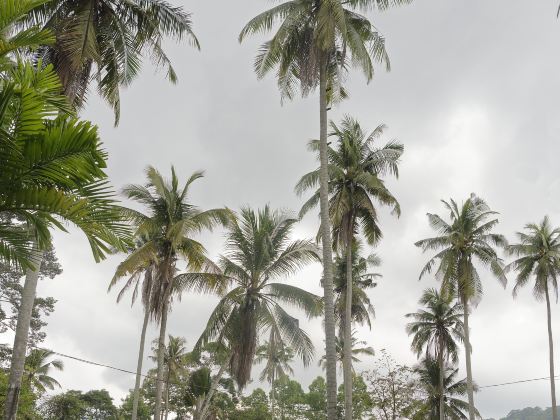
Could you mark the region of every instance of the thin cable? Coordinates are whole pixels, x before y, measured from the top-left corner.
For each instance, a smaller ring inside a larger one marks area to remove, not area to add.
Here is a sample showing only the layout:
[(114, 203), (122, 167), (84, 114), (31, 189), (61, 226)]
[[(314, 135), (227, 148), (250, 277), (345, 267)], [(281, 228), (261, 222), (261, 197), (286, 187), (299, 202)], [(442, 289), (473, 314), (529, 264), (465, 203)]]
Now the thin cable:
[[(37, 349), (49, 351), (59, 356), (95, 366), (102, 367), (129, 374), (135, 375), (138, 373), (117, 367), (100, 363), (70, 355), (57, 352), (53, 350), (35, 346), (29, 346)], [(532, 382), (543, 380), (548, 380), (551, 378), (548, 376), (546, 377), (534, 378), (514, 381), (482, 386), (477, 387), (480, 389), (490, 388), (504, 386)], [(140, 373), (141, 377), (157, 380), (156, 377), (145, 374)], [(0, 346), (6, 347), (10, 347), (6, 344), (0, 344)], [(168, 382), (177, 385), (182, 385), (176, 382)], [(555, 375), (555, 380), (560, 377), (560, 375)], [(167, 383), (167, 381), (161, 379), (161, 382)]]

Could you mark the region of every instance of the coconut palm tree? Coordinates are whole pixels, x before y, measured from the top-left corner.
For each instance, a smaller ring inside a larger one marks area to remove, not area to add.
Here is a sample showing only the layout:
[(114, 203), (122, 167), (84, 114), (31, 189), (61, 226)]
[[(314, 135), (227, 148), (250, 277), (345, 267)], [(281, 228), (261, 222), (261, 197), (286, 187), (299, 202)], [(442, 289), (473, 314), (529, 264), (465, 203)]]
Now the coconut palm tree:
[(45, 62), (53, 64), (63, 84), (65, 93), (72, 104), (79, 107), (85, 102), (90, 82), (97, 79), (97, 90), (114, 110), (116, 125), (120, 115), (120, 87), (129, 85), (139, 73), (142, 62), (142, 57), (149, 56), (158, 67), (165, 67), (168, 79), (175, 84), (177, 76), (162, 46), (167, 37), (179, 41), (186, 38), (194, 47), (199, 48), (198, 40), (192, 31), (191, 16), (180, 7), (173, 6), (163, 0), (52, 0), (37, 5), (27, 19), (27, 23), (32, 26), (39, 25), (43, 28), (51, 30), (56, 36), (55, 43), (41, 49), (37, 55)]
[(188, 194), (192, 183), (203, 176), (203, 172), (195, 172), (187, 181), (183, 187), (179, 187), (179, 180), (172, 166), (170, 180), (165, 180), (155, 168), (149, 166), (146, 172), (148, 181), (146, 185), (128, 185), (123, 191), (127, 197), (143, 205), (147, 209), (146, 213), (129, 209), (123, 210), (136, 229), (135, 236), (146, 241), (127, 257), (128, 270), (122, 270), (130, 275), (146, 261), (157, 261), (153, 274), (153, 282), (150, 303), (150, 313), (160, 326), (158, 349), (155, 409), (154, 418), (159, 419), (161, 411), (162, 392), (164, 380), (164, 361), (167, 320), (173, 293), (177, 290), (176, 265), (179, 259), (185, 260), (188, 269), (196, 271), (213, 270), (214, 264), (207, 258), (204, 246), (191, 237), (205, 230), (210, 230), (218, 224), (227, 225), (232, 213), (226, 209), (216, 209), (201, 211), (189, 201)]
[[(467, 402), (462, 399), (467, 393), (467, 383), (465, 379), (458, 381), (455, 380), (459, 369), (444, 365), (443, 411), (443, 417), (440, 411), (442, 407), (440, 404), (441, 399), (440, 382), (440, 365), (438, 361), (430, 357), (425, 357), (416, 368), (415, 371), (419, 377), (419, 384), (421, 388), (426, 396), (418, 412), (413, 418), (420, 420), (437, 420), (443, 418), (450, 420), (466, 420), (469, 407)], [(475, 417), (481, 418), (480, 413), (475, 408)]]
[[(336, 146), (328, 146), (329, 182), (330, 197), (329, 204), (329, 214), (332, 225), (333, 243), (334, 249), (344, 254), (346, 259), (346, 285), (344, 312), (344, 342), (347, 347), (344, 353), (347, 357), (343, 362), (344, 372), (345, 410), (352, 410), (352, 371), (351, 346), (353, 287), (352, 250), (356, 235), (363, 232), (368, 245), (374, 245), (381, 239), (382, 233), (378, 223), (378, 217), (375, 202), (392, 207), (393, 213), (400, 216), (400, 207), (396, 199), (384, 184), (382, 177), (388, 173), (398, 177), (398, 163), (404, 149), (401, 143), (393, 141), (378, 149), (375, 142), (383, 133), (385, 128), (382, 124), (369, 134), (365, 133), (357, 121), (347, 116), (339, 126), (332, 122), (329, 136), (336, 138)], [(316, 188), (319, 183), (320, 168), (303, 176), (296, 186), (296, 193), (301, 194), (308, 189)], [(320, 198), (319, 190), (302, 207), (300, 217), (317, 205)], [(310, 142), (310, 150), (318, 151), (319, 143), (315, 140)]]
[[(290, 99), (295, 96), (298, 84), (303, 97), (319, 87), (320, 157), (320, 198), (324, 277), (326, 352), (328, 361), (327, 376), (327, 406), (328, 420), (336, 419), (337, 401), (335, 332), (331, 231), (328, 208), (328, 188), (327, 107), (347, 94), (342, 86), (346, 70), (352, 66), (361, 69), (369, 82), (374, 75), (374, 62), (384, 63), (389, 70), (389, 62), (385, 49), (384, 40), (366, 17), (358, 13), (357, 9), (377, 8), (383, 10), (392, 5), (408, 3), (412, 0), (289, 0), (277, 5), (253, 18), (242, 30), (239, 36), (240, 43), (251, 34), (269, 31), (278, 24), (278, 29), (271, 39), (263, 44), (255, 60), (255, 70), (258, 77), (262, 78), (272, 71), (276, 71), (281, 97)], [(351, 410), (346, 417), (351, 419)]]
[(493, 217), (498, 213), (491, 210), (484, 200), (473, 194), (459, 207), (453, 199), (448, 202), (442, 200), (445, 207), (450, 213), (450, 222), (435, 214), (428, 214), (429, 221), (432, 228), (437, 231), (438, 236), (418, 241), (415, 245), (426, 251), (439, 251), (429, 260), (420, 273), (420, 278), (436, 269), (436, 276), (441, 282), (442, 291), (457, 296), (463, 307), (463, 316), (464, 338), (469, 408), (469, 419), (474, 420), (476, 414), (474, 402), (474, 393), (471, 362), (471, 355), (472, 349), (469, 336), (469, 317), (470, 307), (477, 304), (482, 297), (483, 287), (475, 262), (488, 269), (505, 288), (507, 282), (502, 261), (497, 254), (496, 247), (504, 247), (508, 244), (503, 236), (492, 232), (499, 220)]
[[(361, 361), (358, 356), (362, 355), (367, 356), (374, 356), (375, 352), (373, 348), (367, 345), (367, 342), (363, 340), (358, 340), (355, 336), (355, 330), (352, 333), (351, 357), (353, 362), (357, 363)], [(344, 337), (336, 337), (337, 361), (341, 364), (343, 363), (345, 355), (344, 354), (345, 349), (344, 342)], [(319, 362), (319, 366), (326, 370), (326, 355), (323, 355)], [(351, 371), (354, 375), (355, 370)]]
[(29, 50), (35, 50), (42, 45), (52, 44), (54, 41), (54, 36), (50, 31), (42, 29), (37, 25), (33, 25), (25, 29), (20, 28), (20, 24), (31, 10), (47, 2), (49, 0), (0, 0), (0, 71), (4, 71), (13, 65), (10, 55), (14, 53), (24, 53)]
[(61, 387), (57, 380), (50, 376), (51, 369), (62, 371), (64, 366), (62, 361), (57, 359), (51, 359), (54, 354), (52, 351), (44, 349), (33, 349), (26, 358), (25, 365), (25, 379), (30, 386), (41, 393), (43, 393), (48, 389), (53, 390), (57, 387)]
[(458, 360), (458, 341), (463, 341), (463, 335), (464, 327), (461, 318), (463, 310), (459, 303), (453, 304), (453, 295), (443, 294), (434, 289), (426, 289), (419, 302), (424, 307), (415, 313), (410, 313), (405, 316), (413, 320), (407, 324), (407, 333), (413, 336), (412, 349), (418, 357), (425, 353), (425, 357), (437, 360), (440, 374), (439, 385), (440, 404), (439, 415), (440, 420), (444, 420), (444, 407), (445, 363), (451, 361), (455, 364)]
[[(165, 411), (164, 418), (167, 420), (169, 412), (169, 398), (170, 384), (178, 381), (180, 374), (184, 372), (187, 365), (193, 361), (191, 353), (186, 350), (186, 340), (181, 337), (176, 337), (169, 335), (167, 345), (164, 352), (165, 382)], [(154, 356), (149, 356), (153, 361), (157, 361), (158, 342), (156, 340), (153, 348)]]
[(261, 381), (266, 380), (271, 385), (270, 400), (272, 417), (275, 417), (274, 407), (275, 399), (275, 384), (276, 380), (284, 378), (288, 375), (293, 375), (294, 371), (290, 365), (294, 357), (294, 351), (289, 347), (285, 347), (277, 337), (275, 331), (271, 330), (270, 336), (268, 341), (258, 347), (256, 351), (255, 363), (267, 362), (259, 377)]
[[(24, 369), (29, 331), (43, 250), (49, 249), (51, 242), (51, 229), (56, 228), (65, 231), (64, 222), (73, 224), (86, 235), (96, 261), (102, 260), (111, 248), (124, 249), (128, 232), (107, 182), (105, 171), (107, 157), (101, 146), (96, 127), (88, 122), (59, 114), (69, 109), (64, 97), (60, 95), (60, 85), (51, 67), (37, 68), (29, 64), (20, 64), (9, 71), (9, 78), (3, 84), (0, 93), (0, 159), (3, 165), (0, 179), (0, 257), (5, 262), (18, 264), (27, 270), (17, 322), (5, 409), (5, 419), (15, 419), (19, 392)], [(22, 220), (24, 224), (14, 225), (13, 220)]]
[[(290, 234), (297, 220), (267, 207), (257, 212), (249, 208), (243, 208), (235, 222), (230, 226), (226, 243), (226, 253), (218, 261), (223, 276), (217, 280), (230, 287), (213, 311), (196, 347), (199, 348), (209, 342), (227, 343), (229, 369), (232, 376), (242, 390), (250, 379), (258, 342), (258, 337), (272, 331), (279, 346), (292, 348), (296, 355), (302, 359), (304, 365), (308, 365), (313, 356), (314, 348), (309, 337), (299, 326), (299, 321), (287, 313), (281, 304), (286, 303), (301, 309), (309, 316), (321, 315), (322, 305), (319, 297), (302, 289), (278, 281), (295, 274), (308, 263), (319, 260), (317, 247), (309, 240), (290, 240)], [(193, 281), (187, 288), (198, 287), (198, 283)]]
[[(365, 258), (360, 256), (361, 246), (358, 241), (354, 241), (352, 252), (352, 269), (353, 273), (352, 286), (352, 301), (351, 312), (352, 322), (362, 325), (367, 325), (371, 331), (372, 320), (375, 316), (375, 310), (367, 291), (377, 286), (376, 279), (381, 278), (381, 274), (370, 271), (370, 267), (376, 267), (381, 265), (381, 260), (375, 253)], [(338, 337), (344, 337), (345, 320), (346, 290), (347, 277), (346, 262), (346, 257), (338, 256), (334, 260), (335, 271), (334, 269), (335, 315), (339, 332)]]
[(558, 275), (560, 275), (560, 228), (554, 228), (551, 224), (549, 219), (546, 215), (540, 224), (527, 224), (524, 232), (517, 232), (518, 243), (508, 246), (507, 250), (510, 255), (514, 255), (517, 259), (508, 265), (507, 269), (517, 271), (513, 294), (515, 298), (520, 288), (526, 286), (534, 277), (533, 294), (537, 300), (545, 300), (547, 307), (547, 321), (548, 329), (550, 382), (553, 420), (558, 420), (558, 416), (556, 403), (555, 384), (554, 356), (551, 317), (550, 293), (558, 298)]

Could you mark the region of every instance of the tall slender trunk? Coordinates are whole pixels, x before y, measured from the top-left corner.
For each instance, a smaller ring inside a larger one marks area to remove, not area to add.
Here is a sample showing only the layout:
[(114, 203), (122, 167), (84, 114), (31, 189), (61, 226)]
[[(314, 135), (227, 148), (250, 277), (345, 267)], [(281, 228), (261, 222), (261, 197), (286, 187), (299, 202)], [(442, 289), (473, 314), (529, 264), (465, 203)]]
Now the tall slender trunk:
[(22, 380), (26, 355), (30, 325), (42, 259), (44, 253), (38, 249), (36, 244), (34, 244), (33, 257), (31, 262), (34, 268), (27, 268), (22, 296), (18, 314), (10, 371), (7, 393), (5, 403), (4, 420), (16, 420), (19, 396)]
[(169, 390), (170, 376), (169, 367), (168, 365), (168, 369), (166, 381), (166, 385), (165, 392), (166, 390), (165, 405), (165, 420), (169, 419), (168, 418), (169, 412)]
[(132, 415), (132, 420), (136, 420), (137, 418), (138, 409), (140, 393), (140, 388), (142, 373), (142, 368), (144, 352), (147, 327), (149, 320), (149, 309), (145, 307), (145, 312), (141, 334), (140, 345), (138, 356), (136, 376), (134, 392), (133, 404)]
[(276, 419), (275, 418), (274, 411), (274, 406), (275, 392), (274, 388), (275, 380), (275, 372), (274, 369), (272, 373), (271, 388), (271, 414), (272, 420)]
[(352, 295), (353, 291), (352, 264), (352, 218), (350, 215), (348, 225), (348, 230), (346, 244), (346, 294), (344, 322), (344, 337), (343, 360), (344, 391), (345, 403), (345, 420), (352, 420), (352, 332)]
[(552, 411), (552, 416), (553, 420), (558, 420), (557, 408), (556, 401), (555, 384), (554, 361), (553, 338), (552, 334), (551, 315), (551, 310), (549, 294), (548, 289), (548, 283), (546, 289), (545, 287), (545, 292), (547, 307), (548, 338), (549, 342), (549, 358), (550, 380), (551, 393)]
[(228, 362), (224, 362), (221, 366), (217, 374), (212, 381), (211, 387), (207, 395), (204, 400), (199, 420), (205, 420), (210, 404), (212, 398), (217, 388), (219, 382), (225, 371)]
[(466, 358), (467, 384), (467, 389), (469, 409), (469, 420), (476, 420), (475, 416), (474, 393), (471, 360), (471, 351), (470, 336), (468, 320), (469, 320), (469, 308), (468, 301), (464, 296), (462, 300), (463, 301), (464, 313), (463, 311), (464, 333), (465, 356)]
[(329, 174), (328, 176), (327, 111), (327, 57), (323, 51), (320, 58), (320, 172), (319, 176), (320, 184), (320, 210), (322, 243), (324, 299), (325, 322), (327, 402), (327, 420), (336, 420), (337, 414), (336, 410), (337, 400), (336, 355), (333, 280), (331, 226), (329, 218), (328, 187)]
[(162, 391), (163, 387), (164, 362), (165, 340), (168, 311), (168, 296), (166, 296), (163, 304), (160, 325), (160, 331), (158, 343), (157, 362), (156, 396), (155, 401), (155, 405), (154, 420), (159, 420), (161, 416)]
[(440, 420), (445, 420), (444, 415), (444, 406), (445, 408), (444, 401), (444, 377), (445, 373), (444, 358), (444, 347), (443, 334), (440, 334), (439, 341), (438, 357), (439, 371), (439, 387), (440, 393), (439, 412), (439, 416)]

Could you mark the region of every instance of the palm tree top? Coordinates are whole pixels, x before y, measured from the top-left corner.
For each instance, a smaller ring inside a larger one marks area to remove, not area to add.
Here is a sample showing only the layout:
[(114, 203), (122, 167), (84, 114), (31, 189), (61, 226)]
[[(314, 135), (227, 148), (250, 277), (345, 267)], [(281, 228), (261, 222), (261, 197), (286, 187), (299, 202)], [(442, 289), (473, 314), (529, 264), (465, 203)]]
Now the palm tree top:
[[(395, 139), (381, 147), (376, 147), (376, 141), (384, 132), (385, 126), (381, 125), (368, 134), (361, 127), (359, 122), (346, 115), (339, 126), (331, 121), (331, 132), (328, 134), (336, 139), (336, 144), (328, 147), (329, 188), (331, 196), (329, 203), (329, 211), (333, 229), (333, 246), (335, 250), (345, 246), (349, 229), (356, 230), (356, 222), (362, 228), (366, 241), (373, 245), (383, 237), (378, 224), (378, 213), (373, 202), (391, 207), (393, 214), (400, 216), (400, 204), (386, 186), (382, 176), (389, 174), (398, 177), (398, 166), (405, 147)], [(309, 189), (316, 189), (319, 184), (319, 168), (302, 176), (295, 188), (297, 194), (301, 195)], [(301, 208), (300, 218), (319, 204), (319, 193), (317, 189)], [(319, 144), (318, 140), (313, 140), (308, 144), (311, 151), (318, 152)]]
[(412, 320), (406, 327), (407, 333), (413, 336), (411, 347), (418, 357), (424, 352), (428, 355), (435, 357), (439, 354), (440, 340), (443, 342), (445, 359), (452, 360), (455, 364), (458, 360), (458, 347), (457, 343), (463, 341), (463, 323), (461, 319), (463, 312), (463, 308), (461, 304), (457, 303), (453, 303), (453, 296), (446, 293), (442, 293), (435, 289), (427, 289), (423, 293), (419, 301), (423, 308), (414, 313), (407, 314), (406, 317)]
[[(197, 344), (197, 349), (211, 341), (226, 342), (231, 351), (230, 368), (232, 375), (242, 388), (249, 380), (260, 334), (273, 333), (281, 346), (291, 347), (307, 366), (313, 356), (314, 348), (307, 334), (300, 328), (298, 319), (288, 314), (280, 304), (287, 304), (303, 310), (309, 317), (321, 315), (322, 305), (319, 297), (300, 288), (278, 281), (296, 273), (307, 264), (319, 260), (317, 246), (310, 240), (291, 240), (290, 234), (297, 220), (282, 212), (272, 210), (268, 205), (262, 209), (255, 211), (247, 207), (241, 209), (235, 221), (230, 224), (226, 238), (226, 253), (219, 258), (218, 264), (221, 270), (211, 287), (221, 286), (227, 290), (213, 312)], [(200, 289), (203, 280), (194, 277), (184, 284), (185, 289)]]
[(504, 287), (507, 282), (503, 261), (498, 255), (495, 247), (505, 248), (508, 242), (503, 235), (492, 232), (498, 223), (497, 212), (491, 210), (485, 201), (473, 193), (460, 207), (453, 199), (448, 201), (442, 200), (443, 205), (449, 212), (449, 222), (437, 214), (428, 213), (429, 224), (439, 235), (418, 241), (414, 244), (424, 251), (437, 251), (436, 255), (431, 258), (423, 268), (420, 274), (420, 278), (429, 273), (437, 266), (435, 276), (442, 281), (442, 287), (452, 294), (457, 293), (475, 303), (481, 298), (483, 290), (479, 274), (473, 263), (475, 261), (488, 268)]
[(544, 299), (546, 289), (552, 289), (558, 301), (558, 283), (557, 279), (560, 272), (560, 228), (554, 228), (551, 224), (549, 217), (545, 216), (539, 224), (530, 223), (525, 226), (525, 231), (516, 234), (519, 243), (509, 245), (507, 249), (508, 253), (518, 258), (508, 265), (506, 269), (517, 271), (516, 280), (512, 295), (516, 296), (520, 288), (526, 285), (532, 276), (536, 279), (532, 292), (538, 300)]
[(277, 5), (251, 19), (240, 32), (239, 41), (241, 42), (249, 35), (268, 32), (277, 27), (276, 31), (272, 38), (261, 46), (254, 65), (257, 76), (261, 78), (277, 68), (278, 83), (282, 96), (291, 100), (296, 92), (296, 81), (299, 82), (301, 93), (305, 96), (318, 86), (320, 67), (324, 65), (328, 76), (328, 95), (331, 102), (347, 97), (343, 85), (345, 72), (350, 66), (361, 69), (369, 82), (373, 78), (374, 72), (374, 62), (385, 64), (386, 70), (390, 69), (389, 59), (385, 49), (384, 39), (366, 16), (360, 14), (357, 10), (366, 10), (376, 8), (383, 10), (390, 6), (409, 3), (413, 0), (352, 0), (344, 1), (290, 0)]

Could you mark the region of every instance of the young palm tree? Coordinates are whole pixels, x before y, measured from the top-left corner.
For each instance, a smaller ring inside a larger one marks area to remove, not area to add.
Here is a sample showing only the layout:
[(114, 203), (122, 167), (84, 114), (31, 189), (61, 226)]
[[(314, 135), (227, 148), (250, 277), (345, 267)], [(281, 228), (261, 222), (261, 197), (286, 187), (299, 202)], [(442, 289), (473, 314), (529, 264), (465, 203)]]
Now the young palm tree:
[[(376, 279), (382, 277), (381, 274), (369, 271), (370, 267), (376, 267), (381, 265), (381, 260), (377, 255), (373, 254), (366, 258), (360, 256), (361, 245), (356, 240), (353, 245), (352, 254), (352, 269), (353, 273), (352, 286), (352, 301), (351, 312), (352, 322), (362, 325), (367, 325), (371, 331), (372, 320), (375, 316), (375, 310), (367, 291), (377, 286)], [(335, 315), (339, 332), (338, 337), (344, 337), (346, 296), (347, 280), (346, 257), (336, 256), (334, 263), (335, 268), (334, 275), (335, 307)]]
[[(382, 135), (385, 127), (381, 125), (370, 134), (366, 134), (357, 121), (346, 116), (339, 127), (332, 122), (330, 136), (336, 138), (336, 146), (328, 147), (329, 181), (330, 198), (329, 203), (329, 214), (332, 225), (334, 249), (343, 253), (346, 258), (346, 286), (344, 313), (344, 342), (347, 347), (344, 353), (346, 357), (343, 363), (344, 370), (345, 410), (351, 417), (352, 405), (352, 370), (351, 347), (353, 287), (352, 250), (356, 235), (362, 231), (368, 244), (375, 245), (382, 236), (378, 223), (378, 216), (374, 201), (392, 207), (395, 214), (400, 215), (400, 207), (396, 199), (386, 187), (381, 177), (388, 173), (398, 176), (398, 164), (404, 148), (400, 143), (393, 141), (380, 148), (376, 147), (375, 141)], [(303, 176), (296, 186), (296, 193), (301, 194), (308, 189), (316, 188), (319, 183), (320, 168)], [(317, 205), (320, 197), (319, 190), (302, 206), (301, 216)], [(310, 150), (317, 151), (319, 147), (318, 141), (311, 141)]]
[(420, 278), (429, 273), (437, 266), (436, 277), (442, 281), (442, 291), (457, 296), (463, 307), (463, 322), (469, 408), (469, 419), (474, 420), (476, 413), (474, 402), (474, 392), (472, 375), (471, 358), (472, 347), (470, 343), (468, 318), (471, 305), (476, 305), (482, 296), (483, 289), (475, 261), (488, 268), (505, 288), (507, 281), (502, 260), (498, 256), (495, 247), (504, 247), (508, 244), (502, 235), (492, 233), (493, 228), (498, 224), (498, 219), (492, 217), (498, 213), (491, 211), (484, 200), (472, 194), (460, 208), (453, 199), (448, 202), (442, 201), (445, 207), (450, 213), (450, 223), (446, 222), (443, 218), (435, 214), (428, 214), (430, 225), (438, 232), (438, 236), (418, 241), (415, 245), (426, 251), (438, 250), (437, 254), (430, 259), (421, 271)]
[[(355, 336), (355, 331), (353, 331), (351, 341), (352, 339), (351, 352), (351, 357), (353, 362), (356, 363), (362, 361), (357, 357), (362, 355), (367, 356), (374, 356), (375, 352), (373, 348), (367, 345), (367, 342), (363, 340), (358, 340)], [(338, 362), (343, 363), (345, 357), (345, 353), (344, 338), (336, 337), (336, 342), (337, 358)], [(323, 355), (319, 362), (319, 366), (321, 366), (324, 370), (326, 367), (326, 355)], [(352, 373), (354, 374), (355, 370), (353, 369)]]
[[(18, 316), (5, 409), (5, 419), (15, 419), (21, 382), (23, 376), (29, 331), (43, 250), (50, 248), (51, 228), (66, 229), (60, 221), (74, 224), (86, 235), (97, 262), (102, 259), (110, 248), (124, 249), (127, 232), (107, 181), (105, 172), (106, 154), (101, 147), (96, 127), (88, 122), (66, 117), (54, 118), (62, 111), (68, 110), (64, 97), (60, 95), (60, 85), (51, 67), (37, 69), (30, 64), (20, 64), (9, 72), (10, 79), (6, 80), (0, 93), (0, 158), (3, 167), (0, 179), (0, 257), (5, 262), (18, 264), (27, 270)], [(24, 225), (14, 226), (12, 220), (24, 220)]]
[[(187, 364), (191, 363), (191, 353), (188, 352), (186, 348), (186, 340), (181, 337), (176, 337), (169, 335), (168, 343), (165, 349), (164, 354), (165, 380), (165, 411), (164, 418), (167, 420), (169, 412), (169, 398), (170, 384), (177, 381), (180, 374), (184, 372)], [(150, 357), (153, 361), (157, 361), (158, 344), (156, 340), (153, 350), (155, 355)]]
[[(467, 402), (461, 399), (467, 394), (467, 384), (465, 379), (456, 382), (456, 377), (459, 370), (445, 365), (444, 368), (443, 408), (440, 404), (441, 399), (440, 382), (440, 363), (429, 356), (421, 360), (419, 365), (415, 370), (419, 377), (419, 383), (426, 396), (425, 400), (420, 408), (419, 413), (413, 418), (420, 420), (437, 420), (443, 418), (450, 420), (466, 420), (469, 407)], [(481, 418), (480, 413), (475, 408), (475, 417)], [(443, 409), (443, 416), (441, 411)]]
[[(233, 378), (242, 389), (250, 379), (259, 337), (265, 333), (273, 333), (278, 346), (291, 347), (307, 366), (313, 357), (314, 349), (310, 339), (300, 327), (297, 319), (289, 315), (280, 304), (287, 303), (304, 311), (309, 317), (320, 315), (322, 307), (319, 297), (300, 288), (277, 281), (296, 273), (304, 266), (313, 261), (319, 261), (317, 247), (309, 240), (290, 240), (290, 233), (297, 220), (267, 207), (256, 212), (248, 208), (242, 208), (238, 219), (229, 228), (226, 245), (227, 252), (219, 259), (219, 265), (223, 274), (218, 280), (230, 287), (215, 308), (197, 345), (198, 348), (214, 340), (220, 343), (227, 342), (229, 369)], [(199, 287), (196, 282), (192, 282), (187, 288)]]
[[(279, 22), (278, 28), (272, 39), (263, 45), (255, 61), (255, 71), (260, 79), (275, 69), (282, 98), (294, 98), (298, 82), (303, 97), (319, 87), (320, 157), (320, 199), (323, 252), (326, 350), (328, 365), (327, 370), (328, 420), (336, 419), (337, 401), (335, 331), (331, 231), (328, 210), (328, 191), (327, 110), (328, 104), (345, 97), (346, 93), (342, 87), (345, 71), (352, 65), (363, 71), (368, 81), (372, 79), (374, 72), (374, 62), (385, 63), (388, 70), (389, 64), (383, 40), (369, 20), (357, 12), (357, 8), (372, 8), (385, 9), (391, 5), (408, 3), (412, 0), (289, 0), (277, 5), (253, 18), (243, 29), (239, 36), (240, 43), (250, 34), (269, 31)], [(346, 415), (351, 417), (351, 411)]]
[(138, 74), (141, 67), (142, 57), (149, 56), (156, 65), (166, 67), (168, 79), (175, 84), (177, 76), (162, 46), (166, 38), (171, 38), (179, 41), (186, 38), (194, 47), (199, 48), (199, 43), (192, 30), (191, 16), (180, 7), (175, 7), (162, 0), (52, 0), (38, 5), (29, 16), (27, 20), (29, 25), (37, 25), (50, 30), (56, 35), (56, 41), (53, 45), (42, 48), (38, 55), (46, 63), (52, 63), (63, 83), (65, 93), (73, 105), (80, 107), (86, 98), (90, 82), (97, 79), (97, 90), (114, 110), (116, 125), (120, 115), (120, 87), (129, 85)]
[(52, 360), (51, 358), (54, 354), (52, 351), (43, 349), (33, 349), (26, 358), (25, 365), (25, 379), (30, 386), (41, 393), (43, 393), (48, 389), (53, 390), (57, 387), (61, 388), (60, 383), (50, 376), (51, 369), (62, 371), (64, 367), (62, 360)]
[(463, 335), (464, 327), (461, 318), (463, 310), (459, 303), (453, 304), (453, 295), (443, 294), (434, 289), (426, 289), (419, 302), (424, 308), (415, 313), (410, 313), (405, 316), (413, 320), (407, 324), (407, 333), (413, 336), (412, 349), (419, 358), (424, 352), (426, 358), (431, 357), (438, 362), (440, 376), (439, 380), (440, 400), (439, 416), (440, 420), (445, 420), (444, 413), (444, 407), (445, 363), (450, 361), (458, 363), (458, 348), (457, 341), (463, 341)]
[(39, 26), (35, 25), (25, 29), (20, 29), (20, 24), (31, 10), (43, 4), (49, 0), (0, 0), (0, 71), (4, 71), (13, 65), (10, 56), (14, 53), (24, 53), (29, 50), (35, 50), (41, 45), (53, 44), (54, 40), (54, 36), (50, 31), (42, 29)]
[(128, 256), (129, 274), (133, 273), (137, 266), (135, 261), (158, 261), (154, 268), (152, 290), (150, 304), (150, 313), (160, 326), (158, 349), (155, 412), (154, 417), (158, 420), (161, 412), (162, 393), (164, 378), (164, 360), (167, 319), (173, 293), (177, 290), (176, 280), (176, 263), (181, 258), (187, 263), (187, 267), (195, 271), (211, 270), (214, 265), (206, 256), (205, 248), (201, 243), (193, 239), (192, 236), (206, 229), (211, 229), (218, 224), (227, 225), (232, 213), (226, 209), (215, 209), (202, 211), (188, 201), (188, 195), (191, 184), (204, 175), (200, 172), (196, 172), (189, 178), (184, 186), (180, 189), (178, 178), (172, 166), (171, 179), (167, 182), (155, 168), (149, 167), (146, 172), (148, 180), (146, 185), (130, 185), (124, 188), (124, 192), (128, 198), (136, 201), (147, 208), (147, 214), (129, 209), (124, 211), (133, 224), (137, 226), (136, 237), (145, 239), (144, 243)]
[(275, 331), (271, 330), (269, 340), (257, 348), (256, 352), (255, 363), (267, 362), (261, 373), (260, 378), (261, 382), (265, 380), (269, 382), (271, 386), (270, 399), (272, 418), (275, 419), (275, 384), (278, 379), (282, 379), (289, 375), (293, 375), (294, 371), (290, 365), (294, 357), (294, 351), (289, 347), (285, 347), (277, 337)]
[(154, 272), (157, 266), (157, 257), (153, 255), (142, 256), (146, 259), (138, 258), (134, 251), (141, 247), (144, 242), (139, 242), (137, 246), (117, 268), (114, 276), (109, 286), (109, 291), (115, 286), (119, 279), (124, 277), (128, 277), (125, 283), (117, 296), (117, 304), (121, 300), (126, 292), (133, 287), (131, 302), (133, 306), (140, 292), (141, 300), (144, 311), (144, 315), (141, 333), (137, 365), (133, 402), (132, 415), (131, 420), (137, 420), (140, 391), (146, 334), (150, 315), (151, 296), (153, 288)]
[(515, 298), (520, 288), (524, 287), (534, 277), (533, 295), (539, 300), (545, 299), (547, 307), (547, 317), (549, 348), (549, 362), (551, 395), (553, 420), (558, 420), (558, 416), (556, 403), (555, 384), (554, 357), (551, 316), (550, 293), (554, 294), (558, 299), (558, 282), (557, 277), (560, 273), (560, 229), (551, 226), (549, 219), (546, 215), (540, 224), (529, 224), (525, 226), (525, 232), (517, 233), (519, 243), (508, 246), (508, 253), (519, 258), (509, 264), (508, 269), (517, 271), (516, 281), (513, 293)]

